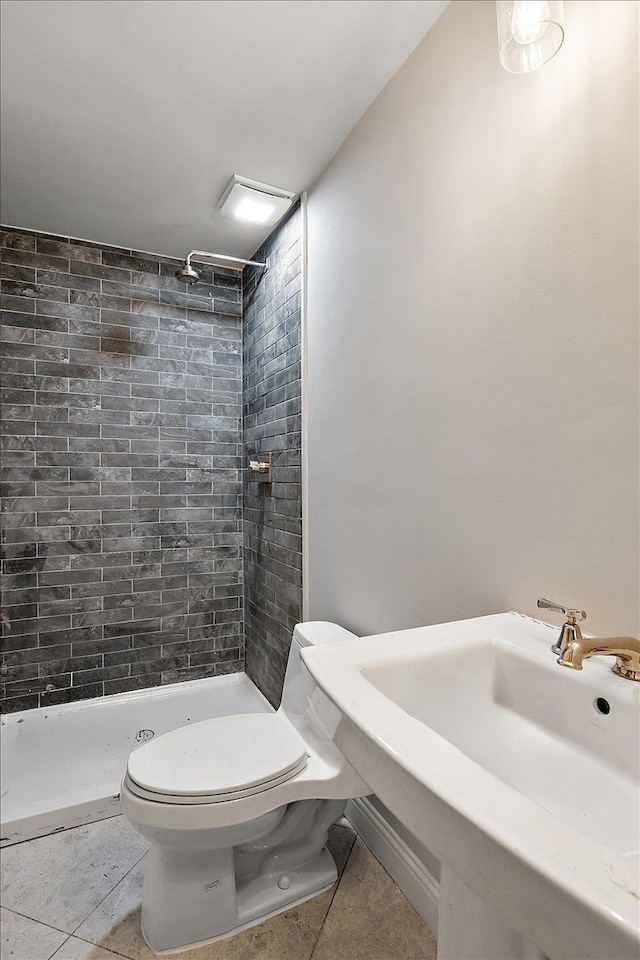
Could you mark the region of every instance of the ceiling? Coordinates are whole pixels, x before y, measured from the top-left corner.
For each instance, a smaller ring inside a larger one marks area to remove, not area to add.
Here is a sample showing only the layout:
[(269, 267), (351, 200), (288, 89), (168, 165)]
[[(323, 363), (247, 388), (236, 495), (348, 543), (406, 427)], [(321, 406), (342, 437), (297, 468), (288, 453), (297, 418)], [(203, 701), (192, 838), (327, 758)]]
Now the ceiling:
[(447, 0), (2, 0), (2, 223), (180, 257), (192, 247), (249, 257), (271, 229), (229, 219), (215, 210), (215, 202), (233, 173), (300, 193), (312, 184), (373, 99), (401, 65), (445, 7)]

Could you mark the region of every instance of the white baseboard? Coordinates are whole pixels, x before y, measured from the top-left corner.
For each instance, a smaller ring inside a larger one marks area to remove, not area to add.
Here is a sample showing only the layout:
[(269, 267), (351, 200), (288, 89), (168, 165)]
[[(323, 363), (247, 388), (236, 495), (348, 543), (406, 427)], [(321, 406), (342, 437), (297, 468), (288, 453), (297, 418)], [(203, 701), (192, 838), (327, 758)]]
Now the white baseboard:
[(365, 797), (348, 802), (345, 815), (362, 839), (389, 874), (433, 933), (437, 936), (438, 924), (439, 892), (439, 882), (405, 842)]

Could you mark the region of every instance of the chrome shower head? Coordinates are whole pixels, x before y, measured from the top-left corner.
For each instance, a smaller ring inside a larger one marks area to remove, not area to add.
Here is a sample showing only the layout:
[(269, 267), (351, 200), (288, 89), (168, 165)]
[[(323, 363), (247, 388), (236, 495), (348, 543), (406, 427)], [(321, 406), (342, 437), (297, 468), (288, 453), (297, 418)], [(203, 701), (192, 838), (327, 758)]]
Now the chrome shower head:
[(176, 270), (175, 274), (176, 278), (188, 284), (196, 284), (200, 279), (200, 274), (191, 265), (188, 259)]
[(245, 266), (249, 265), (261, 268), (263, 271), (268, 269), (268, 261), (257, 261), (221, 254), (206, 251), (192, 250), (188, 254), (179, 268), (174, 272), (177, 279), (190, 285), (196, 284), (201, 278), (199, 272), (191, 265), (191, 257), (207, 258), (207, 261), (213, 260), (222, 261), (224, 265), (229, 265), (233, 269), (241, 269), (241, 266)]

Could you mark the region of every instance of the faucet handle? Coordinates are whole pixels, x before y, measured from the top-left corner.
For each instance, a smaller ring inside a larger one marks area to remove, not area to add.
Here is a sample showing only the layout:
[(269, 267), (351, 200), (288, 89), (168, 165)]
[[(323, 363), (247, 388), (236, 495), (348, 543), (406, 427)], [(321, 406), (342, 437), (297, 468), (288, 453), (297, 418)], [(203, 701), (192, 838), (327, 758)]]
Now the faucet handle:
[(558, 640), (551, 646), (551, 650), (557, 655), (562, 656), (565, 649), (570, 643), (576, 640), (582, 639), (582, 634), (578, 622), (586, 619), (586, 612), (582, 610), (571, 608), (561, 604), (557, 604), (544, 598), (538, 598), (537, 603), (538, 608), (551, 610), (563, 614), (566, 619), (562, 626)]
[(586, 611), (568, 607), (564, 605), (555, 603), (544, 598), (538, 598), (537, 603), (538, 608), (551, 610), (562, 614), (566, 616), (568, 622), (575, 625), (577, 622), (585, 620), (587, 617)]

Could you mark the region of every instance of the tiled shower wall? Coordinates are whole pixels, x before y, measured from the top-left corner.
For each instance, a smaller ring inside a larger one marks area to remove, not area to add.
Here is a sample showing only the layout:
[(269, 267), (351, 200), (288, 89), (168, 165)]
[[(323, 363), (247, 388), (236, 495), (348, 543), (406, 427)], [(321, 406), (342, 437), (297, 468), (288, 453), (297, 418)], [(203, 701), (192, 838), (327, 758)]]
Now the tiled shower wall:
[[(10, 229), (2, 235), (2, 363), (3, 656), (0, 680), (4, 710), (30, 708), (243, 669), (241, 527), (241, 279), (233, 273), (203, 270), (203, 283), (191, 289), (174, 279), (175, 261), (125, 250)], [(294, 419), (288, 416), (282, 467), (287, 472), (296, 459)], [(274, 545), (279, 551), (300, 542), (294, 538)]]
[(254, 256), (259, 260), (269, 259), (269, 269), (263, 277), (253, 268), (244, 269), (243, 394), (245, 462), (270, 452), (273, 456), (273, 484), (262, 484), (244, 467), (244, 546), (246, 671), (274, 706), (279, 703), (293, 627), (302, 617), (301, 404), (301, 208), (297, 206)]

